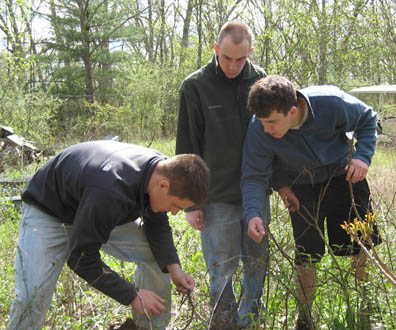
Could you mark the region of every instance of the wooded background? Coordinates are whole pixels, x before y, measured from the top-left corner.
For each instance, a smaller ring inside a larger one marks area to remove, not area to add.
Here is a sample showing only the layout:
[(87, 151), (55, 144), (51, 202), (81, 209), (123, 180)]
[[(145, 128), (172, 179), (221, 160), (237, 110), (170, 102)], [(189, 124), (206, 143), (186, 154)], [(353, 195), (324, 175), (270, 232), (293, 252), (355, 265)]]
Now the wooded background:
[(0, 0), (0, 124), (13, 127), (16, 132), (42, 145), (51, 145), (56, 141), (73, 137), (83, 140), (111, 134), (121, 136), (123, 140), (149, 140), (175, 136), (178, 101), (178, 89), (184, 77), (209, 61), (213, 53), (213, 43), (222, 24), (229, 20), (242, 20), (250, 26), (255, 36), (253, 61), (263, 67), (268, 73), (285, 75), (299, 87), (315, 84), (335, 84), (346, 90), (363, 85), (380, 84), (396, 84), (396, 0), (390, 0), (135, 0)]
[[(299, 87), (315, 84), (335, 84), (347, 91), (360, 86), (382, 84), (396, 84), (396, 0), (67, 0), (0, 0), (0, 125), (11, 126), (17, 134), (35, 142), (40, 150), (51, 149), (58, 152), (63, 145), (117, 134), (124, 141), (149, 145), (169, 155), (173, 155), (178, 107), (178, 89), (184, 78), (209, 60), (213, 54), (213, 44), (221, 26), (228, 20), (242, 20), (250, 26), (255, 36), (253, 60), (271, 74), (285, 75)], [(294, 248), (289, 216), (277, 194), (273, 194), (269, 274), (267, 278), (263, 300), (265, 306), (256, 325), (261, 329), (290, 329), (296, 317), (292, 261)], [(130, 314), (130, 308), (121, 306), (104, 295), (100, 295), (77, 276), (65, 269), (59, 280), (52, 308), (47, 317), (48, 328), (87, 329), (106, 329), (117, 321), (123, 322)], [(328, 254), (321, 263), (318, 284), (319, 295), (314, 304), (318, 325), (327, 329), (359, 329), (360, 308), (366, 300), (349, 269), (348, 260)], [(202, 253), (199, 233), (192, 231), (182, 215), (170, 217), (184, 271), (194, 276), (197, 286), (190, 306), (183, 297), (176, 294), (171, 328), (207, 329), (211, 319), (209, 300), (209, 280)], [(391, 149), (377, 148), (369, 178), (378, 222), (383, 241), (377, 252), (395, 275), (396, 245), (395, 202), (396, 165), (393, 144)], [(20, 213), (10, 202), (1, 202), (0, 207), (0, 270), (0, 328), (6, 326), (13, 292), (13, 265)], [(385, 323), (384, 329), (396, 329), (396, 291), (373, 265), (372, 280), (367, 288), (373, 293), (371, 319)], [(7, 177), (34, 172), (40, 164), (25, 165), (24, 156), (19, 156), (16, 165), (7, 169)], [(107, 263), (128, 279), (132, 281), (133, 265), (108, 259)], [(381, 113), (396, 115), (396, 98), (391, 96), (383, 102)], [(240, 295), (240, 275), (236, 280), (237, 296)], [(0, 152), (4, 144), (0, 140)]]

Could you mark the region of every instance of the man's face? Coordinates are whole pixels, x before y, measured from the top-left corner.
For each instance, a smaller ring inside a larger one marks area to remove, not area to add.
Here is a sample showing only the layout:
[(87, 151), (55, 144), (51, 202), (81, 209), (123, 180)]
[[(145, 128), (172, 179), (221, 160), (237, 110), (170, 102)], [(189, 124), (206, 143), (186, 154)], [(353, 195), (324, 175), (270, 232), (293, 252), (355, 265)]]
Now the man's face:
[(219, 46), (215, 41), (214, 46), (215, 52), (218, 57), (219, 64), (226, 77), (230, 79), (237, 77), (242, 71), (247, 59), (251, 55), (252, 48), (250, 48), (248, 40), (244, 40), (238, 44), (234, 44), (230, 35), (227, 35), (222, 41), (222, 42)]
[(289, 109), (287, 116), (280, 112), (274, 110), (269, 117), (265, 118), (258, 118), (264, 127), (264, 131), (269, 134), (273, 137), (278, 139), (283, 137), (288, 131), (292, 126), (294, 114), (294, 106), (293, 111)]
[(182, 199), (176, 196), (169, 194), (169, 187), (165, 187), (156, 190), (149, 195), (150, 201), (150, 205), (153, 212), (165, 212), (163, 213), (171, 212), (174, 216), (181, 210), (194, 206), (193, 202), (187, 199)]

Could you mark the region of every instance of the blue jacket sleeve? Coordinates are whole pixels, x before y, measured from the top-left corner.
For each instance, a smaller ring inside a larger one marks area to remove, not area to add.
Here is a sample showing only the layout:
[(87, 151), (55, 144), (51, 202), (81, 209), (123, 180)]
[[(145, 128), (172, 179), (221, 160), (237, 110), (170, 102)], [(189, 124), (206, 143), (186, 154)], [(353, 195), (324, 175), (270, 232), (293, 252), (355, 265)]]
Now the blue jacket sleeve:
[(250, 122), (244, 145), (243, 154), (241, 186), (244, 212), (243, 219), (247, 222), (253, 217), (257, 216), (263, 219), (265, 215), (264, 208), (265, 202), (268, 197), (270, 189), (270, 180), (272, 172), (272, 162), (274, 155), (272, 151), (266, 147), (264, 131), (261, 122), (253, 117), (252, 121)]

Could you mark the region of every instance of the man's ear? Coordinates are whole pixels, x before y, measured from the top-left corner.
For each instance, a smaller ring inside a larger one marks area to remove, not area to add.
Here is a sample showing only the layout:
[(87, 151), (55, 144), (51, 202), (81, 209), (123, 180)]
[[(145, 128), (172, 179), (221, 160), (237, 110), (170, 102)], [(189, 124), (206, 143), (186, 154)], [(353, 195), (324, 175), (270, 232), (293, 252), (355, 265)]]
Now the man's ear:
[(214, 41), (214, 47), (215, 53), (218, 57), (219, 53), (219, 46), (216, 41), (215, 43)]
[(159, 184), (161, 189), (166, 189), (166, 191), (169, 191), (170, 187), (170, 181), (168, 179), (164, 178), (163, 178), (159, 180)]
[(289, 111), (292, 116), (296, 116), (296, 115), (298, 112), (298, 108), (296, 106), (292, 106)]
[(250, 49), (247, 57), (250, 58), (253, 51), (253, 47), (251, 48)]

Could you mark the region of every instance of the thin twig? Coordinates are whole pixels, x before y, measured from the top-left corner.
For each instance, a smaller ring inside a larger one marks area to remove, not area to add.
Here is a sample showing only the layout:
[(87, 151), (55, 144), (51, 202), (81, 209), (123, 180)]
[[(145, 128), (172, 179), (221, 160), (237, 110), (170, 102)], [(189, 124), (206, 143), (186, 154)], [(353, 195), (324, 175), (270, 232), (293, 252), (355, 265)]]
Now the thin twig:
[(390, 281), (395, 287), (396, 285), (396, 278), (388, 268), (381, 260), (376, 252), (374, 245), (369, 237), (368, 242), (373, 252), (374, 256), (370, 254), (368, 250), (365, 245), (364, 245), (356, 234), (352, 234), (352, 236), (355, 241), (361, 248), (364, 253), (368, 256), (371, 261), (375, 263), (380, 270)]
[(181, 307), (185, 302), (187, 300), (189, 305), (191, 308), (191, 315), (188, 321), (184, 327), (180, 330), (184, 330), (188, 329), (194, 318), (195, 310), (195, 306), (193, 303), (190, 290), (188, 290), (188, 293), (183, 295), (183, 297), (181, 301), (179, 309), (181, 309)]
[(149, 321), (150, 330), (153, 330), (152, 326), (152, 322), (148, 312), (147, 311), (144, 304), (143, 300), (139, 294), (139, 292), (137, 292), (137, 295), (139, 299), (143, 310), (146, 316)]

